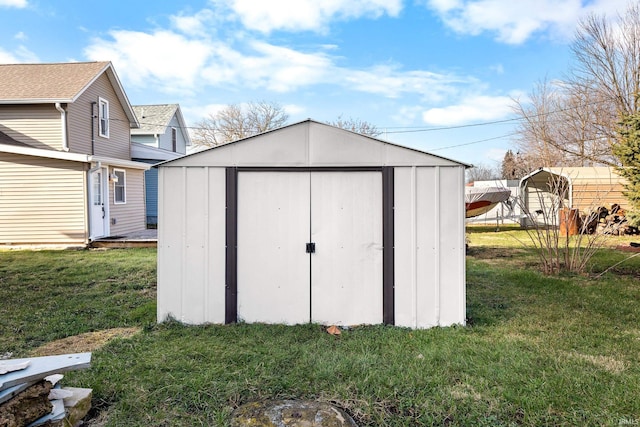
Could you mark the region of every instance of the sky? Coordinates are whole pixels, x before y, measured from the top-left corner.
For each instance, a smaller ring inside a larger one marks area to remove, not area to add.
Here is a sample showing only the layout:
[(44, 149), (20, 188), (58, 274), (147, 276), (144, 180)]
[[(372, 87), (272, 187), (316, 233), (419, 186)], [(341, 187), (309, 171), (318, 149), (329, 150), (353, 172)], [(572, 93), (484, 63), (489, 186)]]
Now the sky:
[(382, 131), (381, 139), (471, 164), (498, 168), (507, 149), (514, 149), (513, 140), (518, 121), (512, 109), (516, 99), (524, 103), (537, 82), (564, 78), (571, 67), (572, 57), (570, 48), (579, 20), (593, 13), (612, 17), (625, 11), (629, 0), (150, 0), (93, 2), (85, 0), (0, 0), (0, 63), (41, 63), (83, 61), (111, 61), (132, 105), (179, 103), (189, 127), (227, 105), (263, 100), (279, 104), (288, 112), (290, 124), (309, 118), (323, 122), (351, 118), (367, 121)]

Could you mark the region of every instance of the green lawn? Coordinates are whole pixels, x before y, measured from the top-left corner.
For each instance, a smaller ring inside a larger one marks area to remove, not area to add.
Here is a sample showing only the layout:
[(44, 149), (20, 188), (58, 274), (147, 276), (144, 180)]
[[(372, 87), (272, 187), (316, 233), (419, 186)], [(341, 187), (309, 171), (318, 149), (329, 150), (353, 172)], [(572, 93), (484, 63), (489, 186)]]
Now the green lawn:
[[(188, 327), (177, 323), (155, 325), (155, 251), (146, 249), (99, 251), (0, 251), (0, 355), (10, 352), (17, 358), (52, 340), (113, 327), (140, 326), (143, 331), (131, 338), (116, 339), (94, 353), (91, 369), (66, 375), (65, 384), (94, 388), (94, 425), (125, 426), (162, 426), (227, 425), (231, 410), (244, 402), (266, 398), (307, 398), (332, 402), (345, 409), (362, 426), (475, 426), (638, 425), (640, 414), (640, 256), (627, 261), (596, 280), (589, 276), (546, 277), (537, 271), (535, 254), (508, 235), (522, 231), (507, 228), (500, 232), (473, 227), (470, 233), (471, 247), (467, 265), (467, 296), (468, 326), (414, 331), (400, 328), (376, 326), (350, 329), (336, 339), (317, 325), (285, 326), (246, 325)], [(608, 248), (595, 255), (592, 271), (597, 273), (629, 255)]]

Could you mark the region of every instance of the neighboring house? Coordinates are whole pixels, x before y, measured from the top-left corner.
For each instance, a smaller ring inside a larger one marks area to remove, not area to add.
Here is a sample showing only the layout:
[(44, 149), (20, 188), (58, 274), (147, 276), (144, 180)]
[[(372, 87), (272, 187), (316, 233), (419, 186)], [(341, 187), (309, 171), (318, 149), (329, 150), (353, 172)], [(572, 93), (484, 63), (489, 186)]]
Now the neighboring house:
[[(185, 155), (187, 146), (191, 144), (190, 137), (182, 114), (178, 104), (163, 104), (159, 105), (146, 105), (132, 106), (141, 127), (131, 129), (131, 155), (134, 160), (150, 164), (154, 164), (168, 160), (172, 160)], [(146, 224), (153, 225), (157, 224), (158, 178), (158, 169), (150, 169), (145, 172)]]
[(131, 161), (130, 129), (138, 127), (137, 119), (111, 63), (107, 62), (0, 65), (0, 186), (0, 244), (84, 244), (101, 237), (124, 234), (145, 228), (144, 173), (150, 165)]

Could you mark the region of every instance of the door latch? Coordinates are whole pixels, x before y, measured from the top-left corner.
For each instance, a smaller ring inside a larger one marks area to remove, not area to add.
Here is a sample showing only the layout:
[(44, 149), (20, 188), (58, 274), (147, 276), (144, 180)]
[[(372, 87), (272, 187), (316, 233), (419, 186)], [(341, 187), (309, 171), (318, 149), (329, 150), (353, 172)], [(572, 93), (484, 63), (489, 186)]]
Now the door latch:
[(315, 243), (311, 242), (312, 243), (306, 243), (306, 253), (315, 253)]

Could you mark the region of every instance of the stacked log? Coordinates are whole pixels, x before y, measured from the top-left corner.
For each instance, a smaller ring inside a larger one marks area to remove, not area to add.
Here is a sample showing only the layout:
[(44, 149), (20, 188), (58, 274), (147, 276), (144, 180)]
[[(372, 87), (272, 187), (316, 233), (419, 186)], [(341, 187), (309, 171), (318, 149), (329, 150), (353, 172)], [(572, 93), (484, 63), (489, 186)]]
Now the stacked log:
[(597, 209), (592, 221), (587, 228), (592, 232), (599, 234), (603, 234), (619, 236), (626, 235), (638, 235), (640, 232), (638, 228), (630, 225), (626, 217), (626, 211), (617, 204), (613, 204), (609, 210), (605, 207), (600, 207)]

